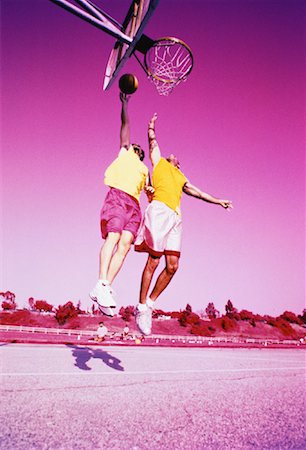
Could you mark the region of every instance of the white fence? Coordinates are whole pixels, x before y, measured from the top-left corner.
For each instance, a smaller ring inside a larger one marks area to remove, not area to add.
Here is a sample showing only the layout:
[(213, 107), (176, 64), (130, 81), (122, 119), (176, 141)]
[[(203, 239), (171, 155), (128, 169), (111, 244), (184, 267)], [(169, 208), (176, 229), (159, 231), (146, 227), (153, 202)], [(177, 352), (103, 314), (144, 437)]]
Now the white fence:
[[(158, 335), (154, 334), (145, 338), (146, 341), (155, 341), (155, 343), (171, 343), (194, 344), (199, 345), (201, 344), (210, 345), (226, 343), (239, 344), (249, 344), (266, 346), (270, 344), (278, 345), (296, 345), (305, 344), (305, 340), (291, 340), (263, 339), (236, 337), (231, 336), (215, 337), (189, 336), (173, 335)], [(0, 331), (9, 331), (33, 333), (38, 333), (56, 335), (77, 336), (78, 341), (82, 336), (87, 337), (95, 337), (97, 334), (95, 330), (84, 330), (76, 329), (54, 328), (32, 327), (27, 326), (5, 325), (0, 325)], [(118, 332), (116, 333), (108, 333), (106, 337), (108, 339), (120, 338), (122, 336), (122, 332)], [(127, 337), (127, 339), (134, 339), (140, 334), (131, 332)]]

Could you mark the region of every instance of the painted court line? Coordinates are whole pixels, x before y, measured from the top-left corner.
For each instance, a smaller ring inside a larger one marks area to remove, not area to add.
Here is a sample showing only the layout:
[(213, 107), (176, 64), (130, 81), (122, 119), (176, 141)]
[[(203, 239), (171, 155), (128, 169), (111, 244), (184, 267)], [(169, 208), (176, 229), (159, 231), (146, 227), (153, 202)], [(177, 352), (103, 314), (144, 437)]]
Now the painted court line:
[[(215, 359), (223, 359), (239, 361), (259, 361), (270, 362), (283, 363), (281, 362), (290, 363), (300, 363), (302, 358), (300, 357), (303, 355), (299, 355), (299, 358), (281, 359), (275, 358), (271, 359), (269, 353), (264, 357), (260, 358), (260, 357), (237, 356), (233, 354), (229, 355), (221, 352), (210, 354), (208, 353), (202, 354), (203, 358), (208, 359), (208, 358)], [(184, 357), (188, 356), (192, 357), (197, 356), (206, 349), (199, 348), (197, 352), (194, 348), (188, 349), (183, 349), (185, 352)], [(181, 355), (181, 351), (176, 351), (176, 349), (163, 349), (161, 350), (168, 350), (169, 355)], [(126, 349), (122, 348), (118, 349), (113, 347), (115, 355), (116, 351), (118, 355), (123, 349), (122, 353), (126, 353), (127, 347)], [(135, 353), (147, 353), (146, 349), (139, 349), (135, 349)], [(156, 352), (162, 349), (154, 349)], [(209, 352), (214, 349), (208, 349)], [(268, 351), (273, 351), (273, 349), (269, 349)], [(147, 351), (151, 351), (150, 347)], [(228, 350), (234, 350), (230, 349)]]
[(15, 376), (19, 377), (34, 376), (38, 376), (69, 375), (67, 376), (76, 375), (135, 375), (176, 374), (181, 374), (212, 373), (230, 373), (253, 372), (282, 371), (293, 371), (300, 370), (304, 371), (306, 367), (303, 366), (299, 367), (284, 367), (262, 368), (252, 368), (230, 369), (212, 369), (186, 370), (144, 371), (126, 371), (98, 372), (43, 372), (39, 373), (35, 372), (11, 372), (1, 373), (1, 376), (8, 376), (6, 377)]

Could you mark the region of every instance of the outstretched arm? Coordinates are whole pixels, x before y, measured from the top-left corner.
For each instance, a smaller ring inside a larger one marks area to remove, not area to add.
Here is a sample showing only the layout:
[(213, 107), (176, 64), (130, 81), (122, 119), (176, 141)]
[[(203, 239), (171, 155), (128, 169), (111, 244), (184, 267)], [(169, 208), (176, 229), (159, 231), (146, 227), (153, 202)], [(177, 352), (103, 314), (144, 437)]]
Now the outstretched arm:
[(161, 155), (159, 147), (156, 139), (155, 130), (155, 122), (157, 119), (157, 115), (155, 112), (149, 123), (148, 128), (148, 138), (149, 142), (150, 156), (153, 167), (157, 164), (161, 157)]
[(219, 199), (212, 196), (211, 195), (201, 191), (200, 189), (188, 182), (186, 182), (183, 188), (183, 192), (193, 197), (200, 199), (209, 203), (211, 203), (219, 205), (226, 209), (230, 209), (233, 208), (232, 203), (231, 201), (227, 200)]
[(128, 102), (130, 97), (125, 94), (121, 92), (120, 95), (120, 99), (122, 103), (121, 116), (120, 140), (120, 148), (124, 147), (128, 149), (130, 145), (130, 126), (128, 112)]

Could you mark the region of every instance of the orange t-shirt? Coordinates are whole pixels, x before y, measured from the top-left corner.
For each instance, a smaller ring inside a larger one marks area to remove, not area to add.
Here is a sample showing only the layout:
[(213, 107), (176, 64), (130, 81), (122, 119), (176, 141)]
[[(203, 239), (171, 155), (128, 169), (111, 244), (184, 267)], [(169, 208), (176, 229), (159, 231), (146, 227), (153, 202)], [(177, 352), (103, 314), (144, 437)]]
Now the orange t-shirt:
[(157, 200), (162, 202), (175, 211), (179, 212), (181, 196), (182, 196), (182, 191), (184, 184), (188, 181), (184, 174), (177, 168), (170, 163), (164, 158), (162, 156), (154, 168), (152, 175), (152, 183), (155, 190), (153, 196), (153, 200)]

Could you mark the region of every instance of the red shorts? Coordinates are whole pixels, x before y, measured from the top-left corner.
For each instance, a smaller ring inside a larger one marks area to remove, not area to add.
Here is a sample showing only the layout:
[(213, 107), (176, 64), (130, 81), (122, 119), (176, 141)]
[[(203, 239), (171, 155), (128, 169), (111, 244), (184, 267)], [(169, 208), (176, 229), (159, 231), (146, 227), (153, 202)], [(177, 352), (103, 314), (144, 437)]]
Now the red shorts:
[(115, 188), (110, 188), (100, 214), (100, 221), (101, 231), (103, 239), (106, 239), (109, 232), (117, 232), (122, 233), (123, 230), (130, 231), (133, 235), (135, 240), (141, 221), (141, 212), (139, 204), (135, 198), (120, 190)]

